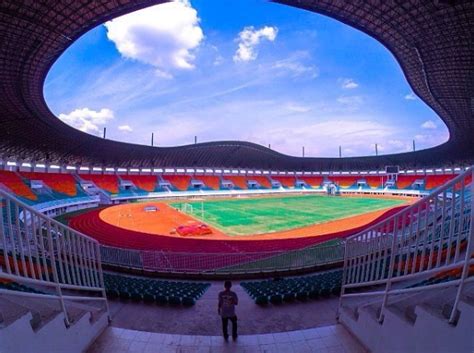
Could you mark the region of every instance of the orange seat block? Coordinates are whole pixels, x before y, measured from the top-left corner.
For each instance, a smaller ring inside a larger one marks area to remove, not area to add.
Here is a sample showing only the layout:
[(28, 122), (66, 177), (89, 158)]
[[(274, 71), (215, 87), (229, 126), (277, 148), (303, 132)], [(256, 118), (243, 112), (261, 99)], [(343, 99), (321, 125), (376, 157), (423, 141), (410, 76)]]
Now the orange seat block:
[(426, 177), (425, 185), (425, 189), (430, 190), (434, 189), (441, 186), (447, 182), (455, 177), (457, 175), (430, 175)]
[(85, 174), (81, 174), (80, 176), (83, 180), (90, 181), (96, 184), (96, 186), (104, 190), (114, 194), (119, 192), (119, 186), (118, 179), (116, 175), (109, 175), (105, 174), (103, 175)]
[(49, 173), (27, 172), (22, 172), (21, 175), (26, 178), (30, 180), (40, 180), (54, 191), (65, 194), (69, 196), (73, 197), (77, 195), (77, 191), (76, 182), (74, 178), (71, 174)]
[(278, 181), (285, 187), (295, 187), (296, 182), (296, 178), (292, 176), (272, 176), (272, 179)]
[(141, 189), (145, 191), (151, 192), (155, 190), (158, 182), (157, 177), (158, 176), (152, 175), (120, 175), (120, 177), (124, 180), (133, 182), (134, 185)]
[(257, 181), (261, 186), (267, 188), (271, 188), (272, 186), (270, 181), (267, 177), (263, 176), (250, 176), (252, 177), (248, 177), (248, 179)]
[(324, 180), (324, 177), (312, 176), (304, 176), (300, 178), (302, 180), (312, 187), (320, 187)]
[(369, 187), (374, 189), (383, 187), (383, 181), (384, 183), (383, 177), (379, 176), (365, 176), (367, 177), (363, 177), (366, 181), (366, 182)]
[(163, 175), (162, 178), (170, 183), (179, 190), (183, 191), (188, 190), (192, 177), (188, 175)]
[(219, 190), (220, 188), (220, 178), (217, 176), (195, 176), (194, 178), (201, 181), (207, 186), (215, 190)]
[(360, 177), (348, 176), (330, 176), (329, 179), (330, 180), (338, 185), (343, 188), (348, 188), (352, 186), (356, 183), (359, 178)]
[(410, 187), (416, 180), (425, 178), (423, 176), (415, 175), (413, 176), (399, 175), (397, 179), (396, 186), (397, 184), (398, 189), (404, 189)]
[(33, 192), (23, 181), (16, 173), (7, 171), (0, 171), (0, 183), (2, 183), (15, 194), (22, 197), (32, 200), (37, 200), (37, 195), (33, 193)]
[(247, 178), (243, 176), (225, 176), (224, 179), (227, 180), (231, 181), (235, 186), (241, 189), (248, 189), (247, 180)]

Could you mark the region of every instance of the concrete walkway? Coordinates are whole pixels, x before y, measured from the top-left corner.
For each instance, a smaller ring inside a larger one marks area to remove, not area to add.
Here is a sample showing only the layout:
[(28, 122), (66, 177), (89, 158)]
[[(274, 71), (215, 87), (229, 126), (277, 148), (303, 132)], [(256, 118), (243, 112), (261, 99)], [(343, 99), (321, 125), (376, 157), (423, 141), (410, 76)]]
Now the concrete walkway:
[(334, 325), (304, 330), (275, 333), (251, 335), (241, 335), (235, 342), (231, 340), (227, 342), (220, 336), (186, 335), (155, 333), (123, 329), (110, 326), (95, 343), (89, 348), (88, 353), (212, 353), (336, 353), (365, 353), (366, 351), (354, 337), (341, 325)]

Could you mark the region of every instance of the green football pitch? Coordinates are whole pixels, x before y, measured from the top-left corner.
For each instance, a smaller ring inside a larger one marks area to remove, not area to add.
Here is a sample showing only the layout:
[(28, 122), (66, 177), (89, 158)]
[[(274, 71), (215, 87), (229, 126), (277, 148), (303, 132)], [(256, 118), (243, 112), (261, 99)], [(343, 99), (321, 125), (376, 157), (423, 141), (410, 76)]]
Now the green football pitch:
[(316, 224), (396, 206), (403, 204), (403, 200), (377, 198), (351, 197), (335, 197), (319, 195), (303, 195), (297, 196), (258, 198), (241, 198), (221, 200), (184, 202), (172, 203), (171, 205), (202, 221), (215, 227), (230, 235), (242, 235), (259, 234), (280, 231)]

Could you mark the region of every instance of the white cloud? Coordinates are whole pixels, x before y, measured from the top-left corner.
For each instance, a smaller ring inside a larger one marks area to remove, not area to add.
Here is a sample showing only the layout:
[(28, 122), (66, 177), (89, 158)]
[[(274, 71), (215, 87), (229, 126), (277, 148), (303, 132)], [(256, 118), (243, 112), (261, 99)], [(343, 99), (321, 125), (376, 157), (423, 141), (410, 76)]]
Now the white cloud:
[(272, 68), (281, 71), (291, 74), (291, 76), (296, 77), (303, 76), (311, 78), (315, 78), (319, 76), (319, 69), (312, 65), (306, 65), (301, 62), (296, 58), (292, 58), (288, 59), (282, 60), (275, 62), (272, 66)]
[(404, 98), (407, 100), (416, 100), (417, 98), (417, 96), (412, 92), (406, 95), (405, 96)]
[(424, 129), (436, 129), (437, 127), (437, 125), (431, 120), (427, 120), (429, 121), (426, 121), (420, 126)]
[(285, 105), (285, 108), (289, 111), (295, 113), (306, 113), (312, 110), (311, 109), (311, 108), (307, 106), (296, 103), (290, 102)]
[(362, 96), (358, 95), (353, 95), (355, 96), (342, 96), (337, 98), (337, 102), (339, 103), (351, 111), (357, 110), (361, 107), (364, 102), (364, 98)]
[(266, 26), (259, 29), (256, 29), (252, 26), (248, 27), (245, 27), (239, 34), (236, 40), (238, 43), (238, 48), (233, 58), (234, 62), (245, 62), (252, 61), (256, 59), (258, 55), (257, 50), (256, 50), (261, 41), (265, 39), (272, 42), (276, 39), (278, 31), (277, 27)]
[(118, 125), (118, 130), (125, 132), (131, 132), (134, 130), (128, 125), (120, 125), (119, 127)]
[(353, 79), (342, 79), (340, 80), (341, 84), (341, 87), (344, 89), (354, 89), (360, 86), (358, 85), (360, 84), (356, 83)]
[(169, 79), (169, 74), (163, 74), (172, 69), (193, 69), (195, 57), (193, 52), (200, 44), (204, 37), (203, 31), (199, 25), (199, 19), (197, 13), (188, 0), (178, 0), (173, 2), (162, 4), (138, 11), (115, 19), (106, 23), (107, 37), (115, 43), (117, 49), (123, 57), (133, 59), (153, 66), (158, 69), (158, 75)]
[(99, 111), (95, 111), (88, 108), (80, 108), (82, 109), (77, 109), (67, 114), (62, 113), (58, 115), (60, 119), (67, 124), (77, 129), (87, 133), (98, 134), (100, 133), (100, 128), (105, 126), (106, 123), (114, 118), (114, 113), (111, 109), (104, 108)]

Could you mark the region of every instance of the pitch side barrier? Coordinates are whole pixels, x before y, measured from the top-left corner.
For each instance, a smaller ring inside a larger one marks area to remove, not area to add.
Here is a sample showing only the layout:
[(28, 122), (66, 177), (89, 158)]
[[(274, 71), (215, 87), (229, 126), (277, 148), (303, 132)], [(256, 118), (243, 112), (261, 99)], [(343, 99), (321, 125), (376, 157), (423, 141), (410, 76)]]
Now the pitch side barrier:
[[(455, 301), (449, 309), (449, 323), (455, 323), (458, 305), (465, 286), (469, 282), (474, 281), (474, 277), (469, 277), (469, 269), (474, 263), (474, 197), (473, 168), (470, 168), (417, 202), (388, 218), (347, 239), (344, 259), (343, 282), (339, 309), (355, 301), (375, 298), (378, 308), (377, 313), (379, 321), (382, 323), (389, 300), (401, 294), (418, 292), (450, 287), (456, 289)], [(440, 283), (423, 282), (423, 280), (444, 272), (459, 269), (462, 275)], [(416, 288), (411, 285), (418, 282)]]
[(272, 273), (281, 273), (314, 268), (342, 263), (344, 250), (344, 244), (342, 241), (336, 244), (328, 245), (320, 244), (301, 249), (288, 251), (246, 252), (220, 253), (190, 253), (155, 251), (144, 251), (101, 246), (102, 263), (122, 268), (141, 271), (182, 275), (187, 274), (198, 274), (209, 276), (222, 274), (237, 275), (242, 275)]

